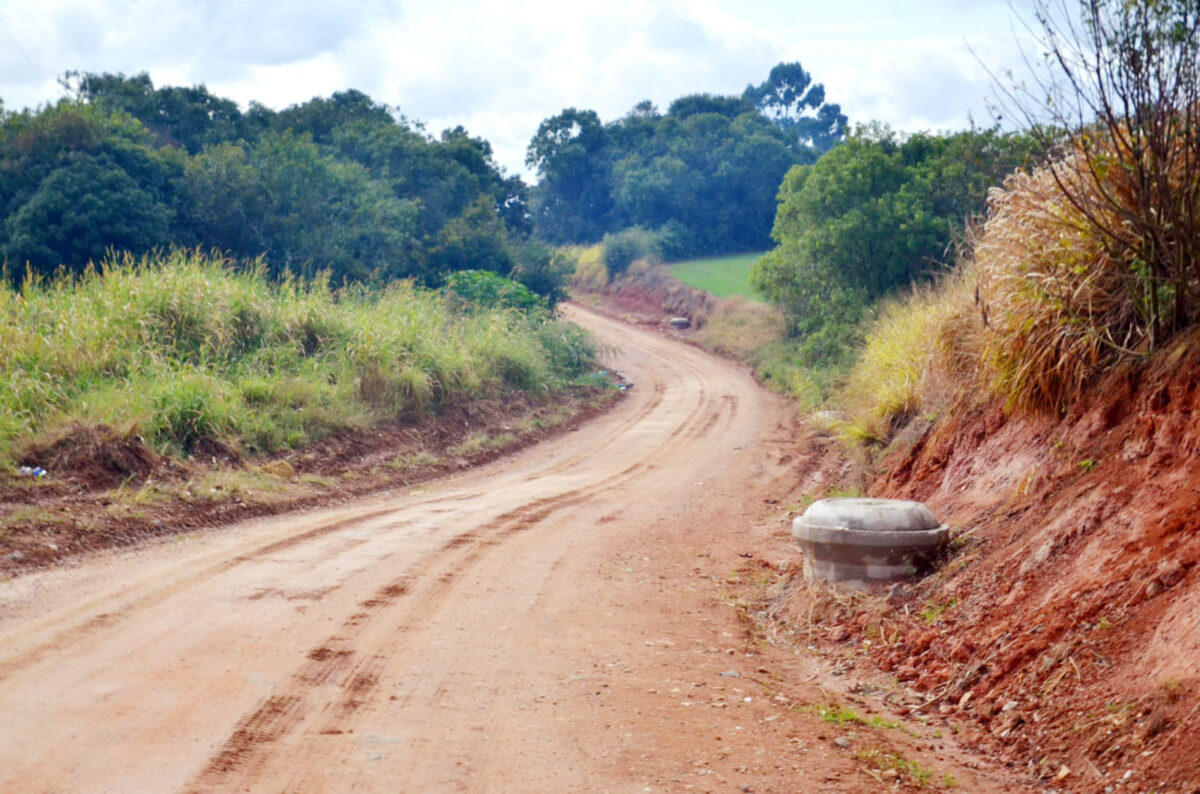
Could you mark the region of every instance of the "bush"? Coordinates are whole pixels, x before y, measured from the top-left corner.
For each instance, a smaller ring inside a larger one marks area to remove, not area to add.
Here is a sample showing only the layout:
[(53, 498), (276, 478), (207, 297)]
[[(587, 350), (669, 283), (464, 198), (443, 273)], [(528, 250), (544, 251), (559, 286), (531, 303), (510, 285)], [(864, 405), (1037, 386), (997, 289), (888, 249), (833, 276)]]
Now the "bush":
[(562, 249), (566, 256), (573, 256), (575, 263), (571, 283), (576, 287), (583, 290), (597, 292), (602, 290), (611, 282), (611, 275), (604, 261), (605, 250), (600, 244), (592, 246)]
[(550, 308), (554, 308), (558, 302), (566, 298), (565, 283), (576, 266), (574, 258), (565, 250), (557, 250), (539, 241), (528, 241), (518, 246), (512, 246), (514, 250), (515, 263), (509, 277), (527, 287), (532, 291), (546, 300)]
[(638, 227), (633, 227), (620, 232), (605, 234), (601, 242), (604, 250), (604, 262), (611, 277), (615, 277), (627, 269), (637, 259), (661, 259), (660, 239), (655, 233)]
[(485, 270), (465, 270), (452, 273), (446, 277), (443, 292), (453, 305), (476, 310), (502, 308), (530, 312), (546, 312), (549, 308), (548, 301), (532, 291), (525, 285)]

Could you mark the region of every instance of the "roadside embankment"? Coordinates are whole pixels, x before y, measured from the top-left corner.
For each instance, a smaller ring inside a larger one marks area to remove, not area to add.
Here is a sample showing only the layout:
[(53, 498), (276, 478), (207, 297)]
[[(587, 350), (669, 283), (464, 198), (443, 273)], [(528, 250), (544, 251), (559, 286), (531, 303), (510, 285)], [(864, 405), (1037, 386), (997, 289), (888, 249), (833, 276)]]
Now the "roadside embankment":
[(464, 303), (402, 282), (382, 288), (331, 288), (324, 280), (271, 282), (260, 270), (236, 269), (220, 259), (190, 252), (174, 252), (159, 259), (113, 262), (85, 275), (0, 289), (0, 368), (6, 387), (0, 394), (0, 570), (15, 570), (138, 539), (367, 492), (469, 465), (540, 438), (607, 404), (606, 379), (594, 373), (598, 349), (585, 332), (537, 307), (527, 310)]

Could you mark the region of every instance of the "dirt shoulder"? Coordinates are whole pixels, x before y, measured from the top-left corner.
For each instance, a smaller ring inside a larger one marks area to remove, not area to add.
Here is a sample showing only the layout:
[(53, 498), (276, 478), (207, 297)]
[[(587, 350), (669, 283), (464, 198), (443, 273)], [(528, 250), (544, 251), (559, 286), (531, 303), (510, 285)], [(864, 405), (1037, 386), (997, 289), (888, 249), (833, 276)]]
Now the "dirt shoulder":
[[(882, 674), (915, 695), (901, 711), (955, 731), (964, 743), (1057, 791), (1119, 791), (1192, 792), (1200, 790), (1200, 539), (1200, 431), (1197, 427), (1200, 338), (1192, 335), (1147, 367), (1112, 375), (1097, 383), (1088, 402), (1064, 416), (1012, 414), (1000, 404), (952, 407), (934, 423), (917, 417), (877, 461), (864, 489), (868, 495), (921, 500), (952, 527), (952, 548), (939, 571), (925, 579), (874, 593), (852, 593), (806, 584), (798, 574), (790, 576), (764, 610), (768, 630), (805, 637), (859, 678)], [(795, 515), (808, 501), (842, 485), (857, 467), (826, 462), (816, 469), (817, 479), (779, 493)], [(799, 446), (843, 454), (832, 440), (808, 428), (800, 433)]]
[(29, 451), (28, 462), (48, 470), (44, 477), (0, 475), (0, 577), (64, 563), (93, 552), (298, 509), (339, 504), (377, 492), (410, 485), (474, 467), (573, 429), (613, 407), (622, 392), (594, 387), (577, 387), (538, 402), (523, 395), (454, 407), (439, 414), (382, 427), (344, 432), (298, 450), (273, 458), (244, 458), (214, 443), (184, 461), (156, 456), (140, 438), (117, 437), (105, 427), (74, 427), (44, 449)]

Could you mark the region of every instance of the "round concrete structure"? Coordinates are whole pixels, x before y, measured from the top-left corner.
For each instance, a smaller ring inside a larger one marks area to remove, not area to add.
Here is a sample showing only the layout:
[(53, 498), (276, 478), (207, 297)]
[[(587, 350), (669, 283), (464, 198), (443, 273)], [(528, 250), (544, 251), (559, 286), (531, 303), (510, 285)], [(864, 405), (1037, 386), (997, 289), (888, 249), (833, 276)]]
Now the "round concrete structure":
[(858, 583), (895, 581), (913, 576), (926, 568), (948, 540), (948, 527), (940, 524), (929, 509), (919, 502), (900, 500), (864, 498), (836, 498), (816, 501), (793, 523), (793, 535), (804, 550), (804, 573), (809, 580)]

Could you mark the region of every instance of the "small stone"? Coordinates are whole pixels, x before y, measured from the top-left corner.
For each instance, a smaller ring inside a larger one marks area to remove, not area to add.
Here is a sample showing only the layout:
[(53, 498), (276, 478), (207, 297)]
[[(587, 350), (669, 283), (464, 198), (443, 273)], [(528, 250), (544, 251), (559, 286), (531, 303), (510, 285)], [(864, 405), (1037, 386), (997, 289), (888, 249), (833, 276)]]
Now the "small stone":
[(1002, 712), (1009, 712), (1017, 708), (1019, 705), (1018, 701), (1014, 700), (1008, 700), (1002, 708)]
[(8, 554), (7, 558), (12, 561), (20, 561), (25, 558), (25, 554), (18, 550), (19, 551), (14, 551)]
[(834, 744), (840, 748), (846, 749), (851, 746), (851, 742), (848, 738), (844, 737), (838, 737), (833, 740)]
[(1064, 764), (1059, 769), (1055, 776), (1055, 780), (1060, 781), (1065, 779), (1070, 776), (1072, 772), (1069, 767)]
[(963, 694), (958, 703), (958, 707), (961, 709), (965, 708), (970, 701), (974, 692), (968, 691)]
[(734, 670), (729, 670), (720, 673), (720, 677), (740, 678), (740, 673)]

